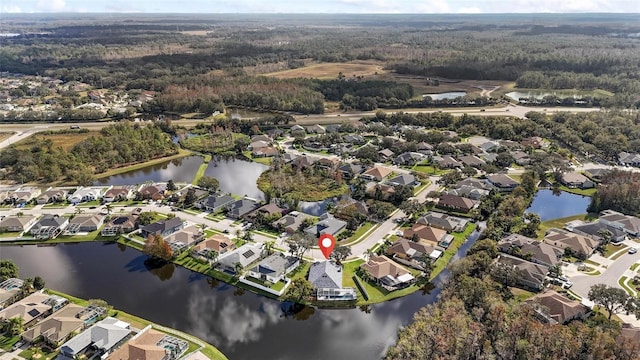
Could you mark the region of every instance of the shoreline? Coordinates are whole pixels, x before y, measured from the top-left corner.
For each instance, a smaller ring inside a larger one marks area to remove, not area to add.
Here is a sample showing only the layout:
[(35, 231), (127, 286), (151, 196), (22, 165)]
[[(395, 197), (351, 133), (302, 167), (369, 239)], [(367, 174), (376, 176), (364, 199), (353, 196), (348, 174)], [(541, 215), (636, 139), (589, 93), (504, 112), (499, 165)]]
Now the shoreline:
[(111, 176), (117, 175), (131, 171), (139, 170), (146, 167), (173, 160), (193, 155), (198, 155), (189, 150), (179, 148), (177, 154), (172, 155), (154, 159), (140, 163), (130, 165), (114, 169), (109, 170), (105, 172), (93, 175), (93, 179), (96, 180)]

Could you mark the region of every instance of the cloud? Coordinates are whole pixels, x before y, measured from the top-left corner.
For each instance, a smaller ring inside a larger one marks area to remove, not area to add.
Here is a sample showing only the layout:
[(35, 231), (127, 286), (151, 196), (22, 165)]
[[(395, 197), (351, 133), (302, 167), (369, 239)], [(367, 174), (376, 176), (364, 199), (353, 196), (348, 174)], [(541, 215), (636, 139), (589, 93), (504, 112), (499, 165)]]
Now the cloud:
[(19, 6), (11, 5), (3, 5), (0, 12), (5, 13), (22, 13), (22, 11), (20, 7)]
[(66, 10), (66, 4), (65, 0), (38, 0), (35, 10), (41, 12), (60, 12)]

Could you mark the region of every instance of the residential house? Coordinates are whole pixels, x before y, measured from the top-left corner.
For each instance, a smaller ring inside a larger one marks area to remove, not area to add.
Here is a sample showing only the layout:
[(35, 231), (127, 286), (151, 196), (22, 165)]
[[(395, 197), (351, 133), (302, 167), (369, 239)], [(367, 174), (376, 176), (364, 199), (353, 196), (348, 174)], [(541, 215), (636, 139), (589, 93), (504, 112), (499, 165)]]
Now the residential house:
[(445, 191), (446, 194), (458, 196), (468, 198), (474, 200), (478, 200), (485, 196), (490, 195), (490, 190), (486, 190), (470, 186), (466, 186), (457, 187), (449, 189), (450, 190)]
[(543, 288), (544, 279), (548, 273), (549, 269), (547, 266), (530, 262), (520, 258), (505, 254), (500, 254), (496, 262), (503, 265), (501, 266), (509, 266), (517, 270), (520, 276), (517, 277), (517, 284), (528, 289), (539, 291)]
[(298, 267), (300, 263), (298, 257), (286, 256), (281, 253), (275, 253), (262, 260), (254, 267), (249, 270), (249, 276), (265, 281), (268, 281), (272, 283), (276, 283), (281, 280), (284, 280), (286, 275)]
[(124, 343), (132, 333), (130, 324), (112, 317), (107, 317), (85, 330), (62, 345), (60, 349), (60, 354), (68, 358), (75, 359), (89, 350), (94, 351), (103, 356), (109, 354), (115, 349)]
[(164, 238), (184, 228), (184, 222), (180, 217), (176, 217), (169, 219), (164, 219), (150, 224), (142, 227), (140, 231), (142, 237), (145, 238), (149, 237), (151, 235), (160, 235)]
[(611, 172), (611, 169), (603, 168), (594, 168), (590, 169), (585, 169), (584, 171), (584, 175), (591, 179), (591, 180), (595, 182), (599, 182), (602, 181), (603, 177), (610, 172)]
[(460, 156), (458, 157), (458, 161), (462, 163), (464, 166), (468, 166), (478, 168), (486, 164), (485, 161), (474, 155), (467, 155), (465, 156)]
[(22, 279), (14, 278), (10, 278), (0, 283), (0, 309), (2, 309), (13, 303), (17, 300), (22, 296), (22, 286), (24, 285), (24, 281)]
[(252, 156), (260, 158), (261, 157), (273, 157), (278, 155), (279, 154), (279, 150), (277, 148), (269, 146), (270, 147), (264, 147), (257, 149), (252, 150)]
[(309, 227), (304, 230), (305, 233), (314, 235), (329, 234), (335, 236), (342, 230), (346, 227), (347, 223), (344, 221), (336, 219), (334, 216), (328, 213), (325, 213), (320, 216), (320, 220), (315, 224)]
[(353, 178), (359, 175), (363, 172), (364, 168), (362, 165), (358, 164), (348, 163), (346, 163), (338, 167), (337, 171), (341, 173), (343, 178), (343, 179), (348, 180)]
[(423, 263), (426, 256), (434, 261), (441, 256), (443, 252), (435, 247), (430, 245), (405, 239), (399, 239), (390, 246), (387, 250), (387, 254), (395, 258), (407, 261)]
[(499, 147), (499, 143), (495, 141), (486, 141), (477, 146), (484, 152), (489, 152), (498, 148)]
[(44, 204), (64, 201), (66, 199), (67, 191), (63, 189), (51, 189), (46, 191), (42, 194), (36, 200), (37, 204)]
[(511, 152), (512, 157), (513, 157), (516, 164), (522, 166), (524, 166), (529, 165), (531, 160), (529, 154), (525, 152), (521, 151), (513, 151), (515, 152)]
[(386, 182), (388, 185), (397, 186), (416, 186), (420, 184), (420, 183), (416, 178), (414, 175), (408, 174), (402, 174), (390, 179)]
[(388, 149), (385, 149), (378, 151), (378, 155), (379, 154), (381, 159), (387, 161), (385, 160), (390, 160), (394, 157), (394, 153), (392, 150)]
[[(316, 125), (309, 126), (305, 129), (308, 133), (319, 134), (324, 134), (326, 133), (326, 129), (325, 127), (318, 124), (314, 124)], [(292, 131), (294, 130), (292, 126)]]
[(343, 141), (348, 143), (357, 145), (364, 144), (366, 141), (363, 136), (362, 136), (358, 134), (348, 134), (343, 136)]
[(319, 160), (319, 157), (305, 155), (301, 156), (297, 156), (292, 162), (292, 165), (299, 169), (302, 169), (311, 167), (315, 162)]
[(608, 232), (611, 236), (610, 242), (615, 243), (619, 243), (625, 240), (627, 233), (621, 229), (600, 221), (586, 222), (580, 220), (576, 220), (565, 224), (564, 229), (575, 233), (581, 235), (590, 237), (594, 240), (601, 241), (603, 232)]
[(234, 198), (229, 195), (214, 194), (209, 196), (204, 200), (198, 204), (199, 207), (204, 209), (209, 212), (215, 212), (219, 211), (223, 209), (228, 205), (236, 201)]
[(348, 220), (355, 217), (367, 218), (369, 215), (369, 209), (366, 203), (362, 201), (357, 201), (351, 198), (347, 198), (338, 202), (335, 209), (334, 214), (336, 217), (344, 220)]
[(280, 129), (274, 128), (276, 129), (270, 129), (265, 131), (266, 135), (268, 135), (269, 138), (273, 140), (279, 138), (285, 133)]
[(138, 333), (123, 345), (118, 348), (105, 359), (108, 360), (172, 360), (179, 359), (189, 349), (189, 343), (186, 341), (153, 329), (151, 326), (147, 326)]
[(330, 261), (322, 261), (320, 262), (315, 262), (311, 264), (308, 276), (308, 280), (316, 289), (316, 296), (319, 301), (329, 300), (334, 301), (349, 301), (357, 299), (357, 294), (355, 288), (342, 288), (342, 279), (343, 275), (342, 266)]
[(267, 218), (273, 216), (280, 216), (287, 210), (283, 208), (280, 208), (277, 204), (273, 203), (269, 203), (262, 206), (246, 215), (246, 219), (252, 219), (258, 216), (262, 216), (263, 218)]
[(226, 216), (233, 219), (239, 219), (245, 215), (256, 209), (260, 204), (256, 201), (248, 198), (244, 198), (233, 202), (226, 205)]
[(388, 200), (395, 192), (395, 187), (391, 185), (386, 184), (382, 183), (370, 182), (365, 185), (365, 194), (370, 197), (378, 199)]
[(6, 216), (0, 220), (0, 232), (23, 232), (30, 228), (35, 222), (37, 218), (35, 216), (27, 215), (20, 216)]
[(235, 244), (232, 240), (225, 236), (216, 234), (210, 237), (194, 246), (193, 250), (198, 253), (202, 255), (207, 252), (211, 251), (215, 251), (217, 254), (222, 255), (235, 249)]
[(405, 152), (394, 158), (393, 163), (397, 165), (412, 166), (420, 162), (426, 158), (424, 154), (416, 152)]
[(289, 153), (285, 153), (280, 156), (284, 163), (288, 164), (294, 162), (299, 156), (295, 154)]
[(466, 219), (461, 218), (452, 216), (442, 213), (430, 211), (423, 216), (418, 219), (416, 223), (426, 225), (447, 231), (456, 232), (462, 232), (466, 227), (469, 221)]
[(259, 245), (247, 243), (236, 249), (225, 254), (218, 259), (218, 265), (221, 270), (232, 274), (236, 274), (236, 262), (244, 269), (260, 258), (262, 254), (262, 250)]
[(35, 341), (41, 336), (46, 343), (56, 348), (62, 343), (69, 339), (72, 334), (80, 330), (85, 326), (85, 321), (79, 317), (85, 311), (85, 307), (73, 304), (69, 304), (46, 319), (40, 322), (26, 331), (21, 335), (22, 339), (30, 343)]
[(487, 163), (494, 163), (497, 159), (497, 154), (495, 153), (485, 153), (479, 155), (481, 159), (482, 159)]
[(153, 184), (144, 186), (138, 191), (139, 195), (142, 200), (151, 200), (155, 201), (164, 199), (164, 195), (166, 190), (166, 184)]
[(61, 298), (57, 296), (53, 296), (40, 292), (36, 292), (16, 302), (0, 311), (0, 321), (5, 321), (12, 318), (21, 317), (25, 328), (28, 327), (36, 321), (45, 317), (52, 313), (52, 311), (59, 309), (65, 304), (59, 303)]
[(541, 241), (517, 234), (512, 234), (498, 241), (498, 246), (501, 251), (518, 257), (524, 258), (532, 262), (550, 267), (559, 264), (564, 253), (560, 248), (553, 246)]
[(582, 320), (588, 317), (592, 312), (590, 308), (577, 301), (572, 300), (552, 290), (533, 296), (525, 302), (533, 307), (536, 312), (537, 317), (544, 323), (551, 324), (560, 324), (565, 325), (574, 320)]
[(68, 195), (67, 201), (74, 204), (82, 202), (89, 202), (94, 201), (100, 199), (103, 195), (104, 191), (102, 187), (81, 187), (77, 189), (73, 194)]
[(585, 176), (579, 173), (575, 172), (569, 173), (563, 173), (561, 176), (560, 182), (564, 185), (570, 188), (574, 188), (587, 189), (595, 187), (595, 184), (589, 179)]
[(619, 213), (612, 210), (606, 210), (600, 213), (599, 221), (603, 223), (614, 227), (623, 230), (630, 235), (636, 237), (640, 237), (640, 219), (634, 216), (630, 216)]
[(290, 130), (291, 132), (300, 131), (305, 131), (305, 128), (299, 125), (295, 125), (291, 126)]
[(538, 148), (542, 147), (543, 143), (543, 139), (540, 137), (535, 136), (533, 137), (525, 138), (521, 140), (520, 144), (524, 147), (532, 147), (537, 149)]
[(30, 228), (30, 234), (38, 239), (52, 239), (58, 236), (69, 224), (69, 218), (63, 216), (46, 214)]
[(640, 154), (634, 153), (621, 152), (618, 156), (618, 160), (620, 164), (624, 166), (628, 166), (639, 167), (640, 165)]
[(252, 141), (248, 147), (248, 149), (253, 151), (268, 147), (271, 147), (270, 140), (252, 140)]
[(272, 139), (270, 136), (263, 134), (258, 134), (260, 135), (255, 135), (251, 137), (251, 143), (257, 142), (258, 141), (262, 141), (268, 143), (268, 144), (271, 143)]
[(515, 180), (505, 174), (491, 174), (486, 176), (488, 183), (492, 185), (501, 191), (511, 191), (519, 185)]
[(376, 166), (361, 174), (360, 177), (371, 181), (377, 181), (379, 182), (388, 177), (392, 172), (392, 170), (386, 167)]
[(311, 216), (301, 212), (293, 211), (274, 222), (272, 224), (273, 227), (283, 230), (288, 233), (291, 234), (300, 230), (300, 227), (303, 223), (305, 219), (311, 218)]
[(72, 234), (79, 233), (86, 233), (98, 230), (102, 226), (105, 216), (98, 214), (82, 214), (74, 216), (69, 222), (69, 225), (66, 229), (67, 232)]
[(113, 187), (106, 191), (103, 196), (103, 202), (115, 202), (124, 201), (131, 197), (132, 193), (132, 189), (125, 187)]
[(588, 258), (599, 245), (599, 241), (594, 239), (559, 229), (550, 229), (545, 236), (544, 241), (549, 244), (564, 250), (569, 249), (576, 255), (582, 254)]
[(477, 201), (467, 198), (459, 196), (447, 194), (442, 194), (439, 199), (437, 206), (441, 208), (450, 209), (461, 212), (466, 213), (473, 209), (477, 205)]
[(314, 164), (315, 167), (325, 169), (331, 171), (337, 168), (339, 164), (340, 160), (333, 158), (319, 158)]
[(418, 151), (419, 152), (426, 155), (432, 155), (433, 153), (433, 146), (430, 144), (425, 142), (421, 142), (417, 144), (416, 147)]
[(25, 204), (37, 197), (41, 194), (41, 190), (37, 188), (20, 188), (15, 191), (11, 194), (9, 198), (13, 204)]
[(442, 156), (434, 156), (433, 158), (433, 162), (437, 164), (439, 168), (444, 169), (462, 168), (462, 164), (459, 162), (453, 157), (449, 155), (446, 155)]
[(407, 285), (415, 279), (410, 272), (384, 255), (376, 256), (374, 255), (365, 263), (360, 266), (361, 269), (368, 272), (375, 281), (380, 284), (391, 288), (395, 288)]
[(453, 240), (451, 235), (450, 235), (444, 230), (432, 227), (431, 226), (419, 223), (415, 223), (411, 229), (405, 229), (403, 233), (404, 238), (410, 239), (425, 243), (429, 245), (436, 245), (445, 244), (447, 245), (442, 247), (448, 247), (451, 241)]
[(200, 241), (204, 239), (204, 234), (197, 225), (191, 225), (178, 230), (170, 235), (167, 235), (164, 239), (167, 243), (172, 244), (176, 243), (184, 245), (189, 246)]
[(495, 188), (492, 185), (487, 182), (480, 179), (474, 178), (467, 178), (462, 180), (461, 180), (457, 183), (456, 183), (455, 187), (470, 186), (479, 189), (487, 190), (489, 191)]
[(127, 215), (121, 215), (115, 216), (105, 225), (101, 231), (101, 235), (106, 237), (111, 236), (115, 236), (126, 233), (130, 232), (136, 229), (137, 221), (137, 215), (131, 214)]

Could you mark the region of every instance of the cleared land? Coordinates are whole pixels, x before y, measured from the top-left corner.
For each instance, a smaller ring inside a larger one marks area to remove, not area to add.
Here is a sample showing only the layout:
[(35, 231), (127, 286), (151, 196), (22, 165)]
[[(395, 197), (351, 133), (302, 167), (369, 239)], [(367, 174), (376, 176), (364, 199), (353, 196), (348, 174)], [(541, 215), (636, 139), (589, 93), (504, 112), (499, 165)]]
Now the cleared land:
[[(29, 148), (35, 145), (43, 145), (44, 141), (51, 140), (53, 147), (60, 147), (67, 151), (76, 144), (89, 137), (99, 135), (100, 131), (90, 131), (88, 132), (79, 132), (60, 134), (45, 134), (37, 133), (26, 139), (22, 140), (15, 144), (16, 148), (22, 149)], [(0, 140), (2, 140), (1, 135), (0, 136)]]
[(15, 133), (12, 132), (0, 132), (0, 141), (4, 141), (6, 139), (10, 137)]
[(295, 69), (291, 69), (264, 74), (266, 76), (274, 77), (283, 79), (296, 78), (307, 78), (330, 79), (338, 78), (339, 73), (341, 73), (348, 78), (355, 76), (368, 76), (385, 73), (382, 65), (378, 63), (364, 62), (350, 62), (348, 63), (322, 63), (314, 64)]

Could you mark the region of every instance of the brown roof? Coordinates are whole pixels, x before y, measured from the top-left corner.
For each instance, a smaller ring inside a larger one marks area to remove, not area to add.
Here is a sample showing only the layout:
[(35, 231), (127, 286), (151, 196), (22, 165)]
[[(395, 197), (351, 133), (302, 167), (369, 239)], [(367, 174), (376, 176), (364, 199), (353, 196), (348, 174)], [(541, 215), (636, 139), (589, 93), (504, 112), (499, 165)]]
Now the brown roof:
[(361, 265), (361, 268), (368, 271), (375, 279), (380, 279), (384, 277), (389, 275), (393, 277), (397, 277), (409, 273), (405, 268), (397, 264), (387, 257), (383, 255), (379, 256), (371, 256), (368, 262)]
[(59, 342), (63, 340), (73, 332), (79, 329), (84, 325), (84, 321), (76, 316), (86, 308), (73, 304), (69, 304), (43, 321), (31, 328), (22, 335), (25, 339), (31, 341), (41, 335), (46, 336), (50, 341)]
[(589, 312), (588, 308), (580, 303), (572, 300), (554, 291), (546, 291), (548, 292), (536, 295), (528, 301), (537, 303), (544, 307), (548, 314), (549, 317), (558, 323), (562, 324), (568, 321), (584, 315)]
[(374, 177), (378, 179), (382, 179), (386, 177), (392, 173), (393, 172), (389, 169), (384, 167), (380, 167), (376, 166), (368, 170), (363, 173), (364, 175), (368, 175)]
[(114, 352), (106, 359), (111, 360), (162, 360), (166, 354), (165, 349), (156, 344), (167, 335), (153, 329), (148, 329), (148, 330), (129, 341)]
[(235, 246), (234, 242), (230, 239), (225, 236), (221, 235), (213, 235), (213, 236), (196, 245), (193, 250), (200, 251), (207, 249), (213, 250), (219, 253), (225, 251), (232, 250)]
[(545, 237), (544, 241), (549, 244), (558, 247), (562, 249), (569, 248), (577, 252), (581, 252), (587, 255), (590, 255), (598, 245), (598, 241), (584, 236), (562, 230), (552, 229)]
[(397, 254), (406, 255), (413, 258), (415, 252), (428, 255), (432, 253), (435, 249), (435, 247), (421, 243), (416, 242), (405, 239), (400, 239), (391, 245), (387, 251), (390, 255)]
[(439, 200), (438, 205), (443, 207), (447, 207), (460, 209), (468, 211), (474, 207), (476, 203), (474, 200), (459, 196), (455, 195), (446, 194), (442, 194)]
[(416, 234), (421, 241), (426, 241), (436, 243), (440, 242), (448, 233), (444, 230), (436, 228), (423, 224), (418, 223), (414, 224), (412, 228), (404, 230), (404, 237), (410, 239)]
[(122, 188), (117, 188), (116, 187), (109, 189), (104, 195), (104, 197), (115, 197), (120, 195), (124, 196), (128, 195), (129, 191), (128, 189)]

